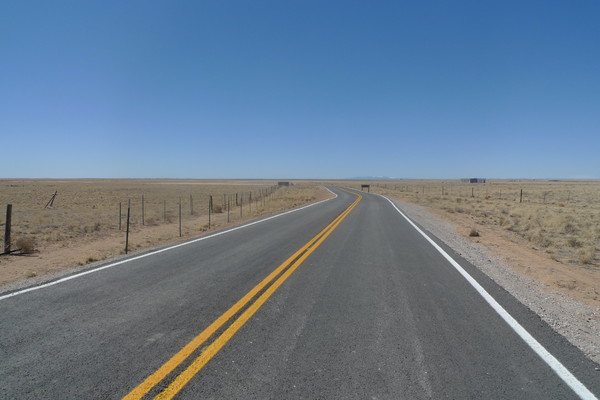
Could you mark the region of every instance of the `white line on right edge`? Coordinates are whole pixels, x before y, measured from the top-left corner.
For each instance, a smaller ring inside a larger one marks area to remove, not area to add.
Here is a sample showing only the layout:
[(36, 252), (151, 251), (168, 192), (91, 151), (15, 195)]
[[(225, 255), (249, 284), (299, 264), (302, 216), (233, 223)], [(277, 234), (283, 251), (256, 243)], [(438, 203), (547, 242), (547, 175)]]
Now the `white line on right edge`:
[(20, 290), (1, 296), (0, 295), (0, 300), (2, 300), (22, 294), (54, 285), (90, 274), (99, 271), (110, 268), (129, 262), (167, 251), (173, 249), (221, 235), (257, 224), (285, 215), (299, 211), (316, 205), (336, 198), (339, 196), (327, 188), (322, 187), (334, 195), (334, 197), (310, 204), (274, 215), (255, 221), (207, 236), (194, 239), (158, 250), (147, 253), (110, 264), (65, 277), (54, 281)]
[(386, 199), (397, 211), (404, 218), (437, 250), (441, 253), (444, 258), (463, 276), (486, 301), (505, 321), (548, 366), (582, 399), (587, 400), (598, 400), (596, 396), (591, 392), (559, 361), (549, 352), (524, 328), (469, 274), (449, 255), (414, 223), (388, 198), (381, 195), (377, 195)]

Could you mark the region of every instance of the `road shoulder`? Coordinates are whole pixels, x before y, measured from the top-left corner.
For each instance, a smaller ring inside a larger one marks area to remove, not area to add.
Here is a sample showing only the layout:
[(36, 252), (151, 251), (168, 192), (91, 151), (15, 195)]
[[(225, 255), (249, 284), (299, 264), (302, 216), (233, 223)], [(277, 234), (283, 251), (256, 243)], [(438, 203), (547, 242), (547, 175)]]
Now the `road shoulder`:
[(552, 290), (544, 283), (531, 278), (520, 272), (504, 254), (479, 242), (470, 240), (459, 233), (460, 228), (429, 211), (425, 207), (393, 199), (394, 203), (415, 222), (438, 238), (506, 290), (519, 301), (537, 314), (557, 332), (578, 348), (591, 359), (596, 362), (600, 362), (600, 316), (597, 308), (578, 300), (566, 294)]

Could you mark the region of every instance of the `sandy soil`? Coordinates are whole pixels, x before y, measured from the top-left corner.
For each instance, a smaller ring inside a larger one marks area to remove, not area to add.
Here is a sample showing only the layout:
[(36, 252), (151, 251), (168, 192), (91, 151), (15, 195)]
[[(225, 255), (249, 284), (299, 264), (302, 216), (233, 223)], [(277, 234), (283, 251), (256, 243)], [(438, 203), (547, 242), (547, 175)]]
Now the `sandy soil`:
[[(586, 266), (566, 264), (555, 260), (541, 250), (537, 250), (528, 246), (522, 238), (503, 229), (496, 227), (485, 226), (477, 223), (475, 217), (461, 214), (452, 214), (437, 210), (429, 209), (429, 211), (454, 224), (458, 233), (473, 242), (482, 244), (522, 275), (526, 276), (543, 284), (548, 291), (559, 291), (600, 310), (600, 269), (594, 266)], [(470, 237), (469, 233), (473, 227), (479, 232), (480, 237)]]

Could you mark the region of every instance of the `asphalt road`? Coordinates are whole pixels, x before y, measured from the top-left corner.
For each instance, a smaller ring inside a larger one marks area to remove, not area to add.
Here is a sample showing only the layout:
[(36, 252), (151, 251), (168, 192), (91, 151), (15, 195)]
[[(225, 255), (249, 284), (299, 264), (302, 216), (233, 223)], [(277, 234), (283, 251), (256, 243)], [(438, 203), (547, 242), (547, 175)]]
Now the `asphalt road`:
[[(146, 398), (165, 395), (174, 382), (187, 377), (186, 383), (176, 390), (175, 398), (212, 399), (572, 399), (581, 397), (528, 345), (459, 271), (384, 198), (367, 194), (350, 209), (357, 196), (333, 187), (337, 198), (237, 230), (133, 260), (40, 289), (0, 299), (0, 399), (120, 399), (137, 390)], [(542, 320), (464, 260), (433, 238), (503, 309), (589, 391), (580, 396), (600, 396), (600, 368), (553, 331)], [(189, 352), (189, 356), (173, 361), (182, 350), (221, 318), (225, 323)], [(237, 310), (230, 308), (254, 288), (257, 292)], [(263, 286), (256, 287), (279, 266), (282, 272)], [(172, 366), (161, 379), (151, 379), (171, 360)], [(150, 386), (144, 390), (138, 388), (150, 378)], [(231, 319), (221, 317), (230, 310)]]

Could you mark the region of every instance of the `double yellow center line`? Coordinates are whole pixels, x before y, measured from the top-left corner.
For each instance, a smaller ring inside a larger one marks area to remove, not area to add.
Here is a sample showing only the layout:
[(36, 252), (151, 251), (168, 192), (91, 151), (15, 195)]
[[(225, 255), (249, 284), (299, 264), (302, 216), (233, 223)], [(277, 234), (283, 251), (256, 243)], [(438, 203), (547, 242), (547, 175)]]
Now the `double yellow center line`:
[(289, 277), (316, 248), (323, 242), (362, 199), (361, 195), (354, 193), (358, 196), (356, 200), (326, 227), (295, 253), (284, 262), (202, 332), (194, 338), (170, 359), (122, 399), (125, 400), (138, 400), (142, 398), (189, 357), (262, 291), (260, 295), (211, 343), (178, 375), (171, 382), (168, 386), (154, 398), (162, 400), (172, 399), (210, 360), (256, 312), (266, 301)]

